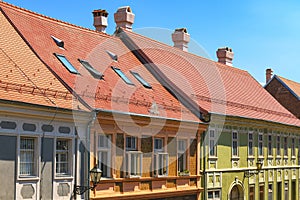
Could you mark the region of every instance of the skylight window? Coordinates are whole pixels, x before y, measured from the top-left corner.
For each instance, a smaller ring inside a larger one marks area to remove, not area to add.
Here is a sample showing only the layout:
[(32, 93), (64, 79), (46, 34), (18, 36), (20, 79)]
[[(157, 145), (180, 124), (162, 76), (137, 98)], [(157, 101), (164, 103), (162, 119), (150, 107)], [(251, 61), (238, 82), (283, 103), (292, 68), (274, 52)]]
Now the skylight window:
[(89, 62), (82, 60), (78, 59), (81, 64), (88, 70), (93, 77), (97, 79), (101, 79), (103, 78), (103, 74), (99, 72), (91, 66)]
[(115, 54), (107, 50), (106, 51), (111, 58), (112, 59), (117, 62), (118, 60), (118, 56)]
[(60, 61), (70, 72), (75, 74), (79, 74), (79, 73), (67, 59), (64, 55), (55, 54), (55, 55)]
[(114, 67), (111, 68), (124, 80), (124, 82), (130, 85), (134, 85), (130, 79), (121, 71), (121, 69)]
[(136, 79), (146, 88), (152, 89), (151, 88), (153, 87), (151, 85), (140, 76), (141, 75), (136, 72), (132, 72), (131, 70), (131, 72)]

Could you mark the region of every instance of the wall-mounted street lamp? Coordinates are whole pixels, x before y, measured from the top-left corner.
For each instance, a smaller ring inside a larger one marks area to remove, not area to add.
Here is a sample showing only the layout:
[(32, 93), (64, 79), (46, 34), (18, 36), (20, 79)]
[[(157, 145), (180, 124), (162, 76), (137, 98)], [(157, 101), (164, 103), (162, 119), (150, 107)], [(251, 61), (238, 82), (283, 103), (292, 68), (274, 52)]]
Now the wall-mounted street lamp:
[(95, 166), (91, 171), (90, 169), (90, 175), (91, 181), (93, 185), (91, 186), (79, 186), (75, 185), (74, 190), (74, 194), (81, 195), (86, 192), (86, 191), (90, 189), (93, 190), (97, 185), (100, 181), (102, 173), (101, 169), (100, 169)]
[(258, 159), (256, 163), (257, 168), (256, 170), (252, 170), (246, 171), (244, 173), (244, 177), (248, 178), (254, 176), (252, 175), (257, 175), (261, 170), (263, 165), (263, 161), (259, 159)]

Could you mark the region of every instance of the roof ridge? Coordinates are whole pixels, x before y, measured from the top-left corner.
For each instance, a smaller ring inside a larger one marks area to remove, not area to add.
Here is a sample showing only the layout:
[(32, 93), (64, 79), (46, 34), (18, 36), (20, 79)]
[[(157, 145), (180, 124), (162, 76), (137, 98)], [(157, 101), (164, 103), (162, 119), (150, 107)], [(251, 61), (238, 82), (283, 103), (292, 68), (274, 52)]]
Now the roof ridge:
[(168, 48), (172, 48), (172, 49), (181, 53), (190, 55), (191, 56), (205, 60), (211, 62), (215, 64), (219, 67), (222, 67), (222, 69), (229, 70), (234, 70), (238, 72), (243, 72), (245, 74), (249, 75), (249, 73), (245, 70), (232, 66), (229, 66), (224, 64), (210, 59), (193, 53), (191, 52), (181, 50), (175, 47), (169, 45), (160, 41), (154, 39), (132, 31), (129, 32), (129, 31), (122, 29), (123, 30), (126, 32), (128, 32), (136, 35), (140, 37), (148, 39), (160, 45), (167, 46)]
[(282, 79), (284, 79), (297, 84), (300, 85), (300, 83), (290, 79), (277, 75), (274, 75)]
[(81, 26), (64, 21), (39, 13), (14, 5), (0, 0), (0, 9), (2, 5), (7, 7), (8, 8), (21, 11), (28, 14), (38, 16), (43, 18), (38, 18), (40, 19), (49, 20), (49, 21), (61, 23), (61, 24), (66, 25), (83, 30), (91, 32), (97, 34), (97, 33), (107, 37), (112, 37), (112, 36), (106, 33), (100, 32)]

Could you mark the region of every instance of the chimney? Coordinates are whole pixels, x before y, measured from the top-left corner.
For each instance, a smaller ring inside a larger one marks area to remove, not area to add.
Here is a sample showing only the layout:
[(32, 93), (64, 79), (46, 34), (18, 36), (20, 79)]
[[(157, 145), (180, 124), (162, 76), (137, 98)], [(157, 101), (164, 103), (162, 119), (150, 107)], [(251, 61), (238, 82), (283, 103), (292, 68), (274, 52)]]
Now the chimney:
[(93, 23), (94, 27), (95, 25), (96, 31), (103, 32), (105, 33), (105, 30), (108, 24), (107, 20), (108, 14), (109, 13), (105, 10), (98, 9), (100, 10), (95, 10), (91, 13), (93, 13), (94, 21), (94, 25)]
[(232, 66), (232, 62), (234, 55), (234, 54), (231, 48), (227, 47), (222, 47), (224, 48), (219, 48), (216, 53), (217, 53), (218, 61), (219, 62), (226, 65), (231, 66)]
[(267, 83), (272, 79), (273, 73), (272, 69), (271, 68), (267, 68), (269, 69), (266, 69), (266, 83)]
[(174, 47), (178, 48), (184, 51), (188, 51), (188, 44), (190, 40), (190, 36), (187, 32), (187, 29), (185, 28), (181, 28), (179, 29), (175, 29), (174, 33), (172, 35), (172, 40), (174, 43)]
[(114, 19), (118, 29), (118, 27), (120, 27), (130, 31), (132, 30), (132, 25), (134, 22), (135, 15), (132, 12), (131, 8), (129, 6), (119, 7), (116, 13), (114, 13)]

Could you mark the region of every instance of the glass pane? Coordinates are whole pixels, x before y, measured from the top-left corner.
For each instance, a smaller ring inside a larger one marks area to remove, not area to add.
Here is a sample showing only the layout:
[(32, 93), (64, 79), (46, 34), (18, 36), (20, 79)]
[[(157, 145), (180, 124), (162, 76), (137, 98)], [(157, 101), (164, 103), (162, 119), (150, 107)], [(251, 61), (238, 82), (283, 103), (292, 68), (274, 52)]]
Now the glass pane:
[(135, 72), (131, 72), (134, 76), (144, 87), (148, 88), (152, 88), (152, 86), (142, 78), (139, 74)]
[(132, 85), (134, 85), (130, 79), (121, 71), (121, 69), (113, 67), (111, 68), (123, 79), (125, 83)]
[(73, 66), (67, 59), (65, 56), (61, 55), (55, 54), (57, 58), (61, 61), (66, 68), (72, 73), (78, 74), (78, 72)]

